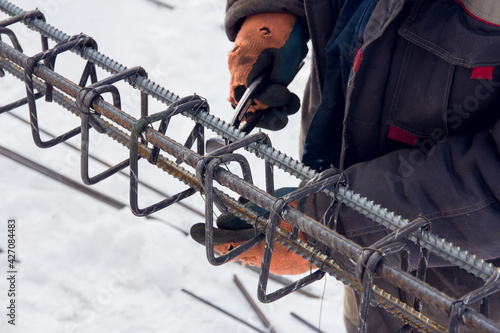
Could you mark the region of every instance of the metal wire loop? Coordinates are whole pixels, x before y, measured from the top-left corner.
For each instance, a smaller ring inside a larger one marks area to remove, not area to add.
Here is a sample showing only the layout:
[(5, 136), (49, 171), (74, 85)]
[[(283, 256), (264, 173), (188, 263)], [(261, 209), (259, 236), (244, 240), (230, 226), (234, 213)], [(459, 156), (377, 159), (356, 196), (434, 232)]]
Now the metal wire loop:
[[(33, 75), (34, 69), (38, 62), (42, 60), (48, 60), (52, 68), (55, 61), (56, 56), (61, 53), (72, 49), (76, 47), (80, 47), (87, 44), (90, 40), (89, 36), (81, 35), (77, 35), (59, 43), (54, 48), (42, 52), (28, 59), (25, 66), (25, 78), (27, 95), (33, 138), (38, 147), (45, 148), (54, 146), (80, 133), (82, 129), (79, 127), (75, 128), (61, 135), (47, 141), (43, 141), (41, 138), (38, 123), (38, 119), (33, 82)], [(46, 96), (46, 100), (52, 100), (52, 87), (47, 83)]]
[[(313, 282), (323, 278), (325, 273), (319, 269), (313, 273), (291, 284), (269, 294), (267, 294), (267, 286), (269, 277), (271, 261), (277, 234), (277, 228), (280, 224), (284, 208), (291, 202), (297, 201), (321, 190), (329, 187), (338, 182), (339, 174), (331, 171), (327, 171), (305, 186), (294, 191), (276, 200), (272, 207), (271, 213), (269, 218), (268, 227), (266, 233), (266, 241), (261, 266), (261, 271), (259, 277), (258, 297), (261, 302), (268, 303), (283, 297), (296, 290), (304, 287)], [(298, 229), (292, 228), (291, 238), (295, 240), (298, 236)]]
[(216, 172), (220, 165), (232, 162), (236, 162), (240, 165), (243, 175), (244, 180), (253, 185), (253, 181), (250, 166), (248, 162), (242, 155), (233, 153), (236, 150), (247, 147), (253, 143), (265, 140), (265, 135), (258, 133), (222, 147), (205, 156), (197, 163), (196, 170), (197, 177), (205, 192), (205, 241), (207, 258), (210, 263), (214, 265), (221, 265), (230, 261), (252, 248), (264, 240), (264, 234), (259, 234), (228, 252), (216, 258), (213, 243), (214, 232), (213, 221), (214, 211), (213, 209), (214, 203), (219, 209), (224, 210), (223, 204), (215, 193), (213, 186)]
[(110, 85), (99, 86), (89, 87), (83, 88), (80, 92), (77, 99), (77, 106), (81, 113), (82, 122), (84, 121), (91, 124), (94, 129), (100, 133), (105, 133), (106, 129), (96, 121), (94, 117), (101, 116), (96, 112), (91, 112), (90, 108), (91, 109), (96, 98), (102, 98), (102, 93), (111, 93), (113, 100), (113, 105), (118, 108), (121, 108), (121, 102), (119, 93), (118, 89), (114, 86)]
[[(362, 287), (362, 293), (361, 302), (359, 307), (358, 320), (358, 333), (364, 333), (367, 328), (367, 318), (372, 292), (373, 279), (376, 274), (376, 271), (381, 260), (388, 255), (393, 254), (400, 253), (401, 269), (406, 272), (409, 270), (409, 251), (404, 243), (400, 242), (417, 229), (428, 227), (429, 221), (423, 217), (419, 217), (404, 227), (391, 233), (368, 247), (363, 248), (361, 255), (359, 257), (355, 267), (355, 274)], [(406, 295), (404, 291), (398, 288), (399, 296), (401, 302), (406, 303)], [(426, 269), (426, 257), (425, 259), (425, 265), (419, 262), (419, 269)], [(420, 306), (420, 302), (416, 300), (413, 307), (417, 308)], [(407, 331), (406, 325), (402, 330)], [(416, 275), (422, 275), (421, 271)], [(422, 255), (419, 260), (423, 260)]]
[(138, 199), (139, 169), (138, 170), (139, 148), (138, 138), (146, 127), (154, 122), (162, 119), (168, 115), (168, 110), (149, 116), (142, 117), (136, 124), (131, 132), (130, 139), (130, 155), (129, 159), (130, 163), (130, 206), (134, 215), (139, 216), (147, 216), (184, 199), (196, 193), (195, 188), (190, 188), (158, 202), (157, 203), (144, 208), (139, 208)]
[(102, 98), (102, 93), (112, 93), (114, 106), (118, 108), (121, 106), (119, 93), (116, 87), (111, 85), (101, 85), (95, 84), (89, 87), (83, 88), (80, 92), (77, 101), (77, 105), (81, 112), (81, 127), (82, 131), (81, 142), (81, 177), (83, 182), (88, 185), (95, 184), (113, 175), (123, 169), (129, 166), (130, 159), (127, 159), (109, 168), (93, 177), (89, 176), (89, 142), (90, 134), (89, 136), (90, 125), (100, 133), (106, 133), (106, 128), (96, 121), (97, 114), (90, 112), (90, 108), (96, 98)]
[[(196, 110), (196, 112), (202, 109), (209, 113), (210, 108), (206, 100), (198, 95), (192, 95), (180, 99), (169, 106), (169, 107), (162, 116), (161, 122), (158, 129), (158, 132), (165, 135), (170, 122), (171, 118), (177, 115), (190, 110)], [(197, 148), (197, 153), (204, 156), (204, 127), (200, 124), (196, 124), (190, 133), (184, 145), (186, 147), (191, 148), (195, 141), (198, 143)], [(154, 146), (153, 147), (150, 157), (148, 161), (152, 164), (156, 164), (159, 154), (159, 148)], [(180, 165), (180, 159), (175, 162)]]
[[(471, 305), (476, 302), (484, 300), (489, 298), (493, 294), (500, 292), (500, 280), (498, 280), (498, 274), (489, 280), (481, 287), (465, 295), (452, 304), (452, 305), (449, 317), (450, 318), (449, 325), (449, 333), (459, 333), (459, 325), (465, 325), (466, 323), (464, 315)], [(489, 309), (483, 306), (481, 310), (486, 317), (489, 317)]]
[[(19, 14), (11, 17), (7, 19), (0, 21), (0, 27), (6, 27), (22, 20), (28, 20), (34, 18), (39, 19), (44, 22), (46, 21), (44, 14), (37, 10), (31, 11), (26, 11)], [(17, 37), (14, 36), (14, 40), (9, 34), (14, 47), (21, 52), (23, 52), (21, 46), (18, 41)], [(42, 35), (41, 34), (42, 46), (43, 51), (48, 50), (48, 38)], [(0, 77), (3, 77), (5, 73), (0, 67)], [(45, 64), (48, 65), (47, 61)]]
[(7, 26), (11, 25), (20, 21), (34, 19), (39, 19), (45, 22), (45, 18), (44, 14), (37, 9), (35, 10), (27, 11), (23, 11), (22, 13), (13, 16), (4, 20), (0, 21), (0, 26), (6, 27)]
[[(139, 178), (138, 161), (140, 157), (138, 149), (138, 138), (147, 126), (155, 122), (160, 121), (159, 132), (166, 132), (170, 120), (173, 116), (191, 109), (196, 106), (205, 105), (208, 110), (207, 102), (198, 96), (189, 96), (169, 106), (167, 110), (153, 114), (149, 116), (143, 116), (136, 124), (131, 132), (130, 139), (130, 204), (132, 212), (138, 216), (147, 216), (184, 199), (196, 193), (195, 188), (190, 188), (163, 200), (157, 203), (144, 208), (139, 208), (138, 201), (138, 188)], [(156, 164), (159, 156), (159, 147), (153, 146), (148, 161), (153, 164)], [(204, 140), (203, 129), (196, 125), (192, 132), (196, 132), (196, 137), (199, 142)], [(131, 69), (129, 73), (137, 74), (143, 72), (140, 70), (135, 70)], [(148, 112), (140, 112), (144, 114)]]
[(253, 183), (249, 163), (242, 155), (234, 153), (228, 153), (221, 156), (213, 157), (206, 165), (205, 161), (199, 161), (207, 166), (206, 167), (204, 186), (205, 188), (205, 218), (205, 241), (207, 260), (213, 265), (222, 265), (234, 259), (263, 241), (265, 236), (262, 234), (258, 234), (254, 237), (250, 239), (226, 253), (217, 257), (215, 256), (215, 252), (213, 239), (214, 235), (213, 219), (214, 213), (213, 209), (214, 203), (214, 199), (217, 197), (214, 192), (213, 183), (215, 177), (216, 171), (220, 164), (233, 162), (237, 162), (241, 167), (244, 179), (251, 184)]
[(3, 34), (7, 35), (11, 41), (14, 48), (20, 52), (23, 52), (23, 50), (17, 38), (17, 37), (12, 30), (9, 29), (1, 26), (1, 23), (0, 26), (0, 35)]
[[(119, 90), (112, 84), (129, 77), (136, 77), (138, 72), (142, 75), (147, 75), (145, 71), (140, 67), (134, 67), (119, 74), (113, 75), (102, 80), (91, 84), (87, 87), (81, 89), (77, 98), (77, 106), (81, 112), (81, 126), (82, 132), (81, 145), (82, 149), (81, 158), (81, 173), (82, 181), (86, 184), (95, 184), (111, 176), (130, 165), (130, 158), (127, 159), (109, 168), (97, 175), (92, 177), (89, 176), (89, 130), (91, 125), (100, 133), (105, 133), (106, 129), (96, 121), (95, 117), (99, 115), (97, 112), (91, 114), (90, 110), (93, 105), (96, 98), (102, 98), (102, 94), (107, 93), (111, 93), (113, 100), (113, 106), (121, 110), (121, 100)], [(96, 72), (90, 67), (86, 67), (85, 71), (81, 79), (81, 84), (84, 85), (89, 77)], [(87, 43), (91, 43), (92, 47), (97, 47), (97, 44), (91, 42), (92, 40), (88, 38)]]

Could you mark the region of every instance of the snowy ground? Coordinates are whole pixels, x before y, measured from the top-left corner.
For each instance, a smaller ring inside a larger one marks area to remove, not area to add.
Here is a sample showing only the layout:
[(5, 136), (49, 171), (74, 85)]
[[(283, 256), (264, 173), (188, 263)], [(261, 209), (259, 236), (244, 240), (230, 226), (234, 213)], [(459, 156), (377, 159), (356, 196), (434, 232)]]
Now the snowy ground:
[[(217, 332), (253, 332), (248, 327), (195, 300), (180, 290), (185, 288), (263, 329), (261, 324), (233, 282), (236, 273), (256, 300), (257, 274), (235, 264), (213, 267), (206, 261), (204, 249), (178, 231), (161, 222), (148, 221), (134, 217), (128, 208), (114, 209), (0, 156), (0, 227), (0, 248), (6, 249), (7, 219), (17, 220), (18, 279), (17, 284), (17, 315), (15, 327), (7, 324), (6, 310), (8, 285), (5, 278), (0, 279), (0, 332), (6, 332)], [(15, 0), (16, 5), (26, 10), (38, 8), (45, 13), (48, 22), (70, 35), (83, 32), (95, 38), (101, 52), (129, 67), (140, 65), (148, 71), (150, 78), (181, 96), (196, 93), (208, 99), (212, 112), (228, 120), (231, 116), (231, 109), (226, 101), (229, 78), (225, 57), (231, 47), (222, 28), (225, 4), (223, 0), (163, 0), (176, 8), (169, 10), (146, 0), (100, 1), (94, 0)], [(324, 299), (311, 299), (296, 293), (272, 304), (259, 304), (278, 332), (314, 332), (289, 315), (292, 310), (326, 332), (343, 332), (342, 313), (343, 286), (331, 278), (326, 278), (309, 288), (317, 295), (324, 293)], [(0, 124), (0, 145), (30, 158), (79, 182), (79, 156), (63, 144), (43, 151), (33, 144), (29, 127), (8, 114), (2, 114)], [(77, 118), (57, 106), (40, 106), (40, 126), (56, 134), (80, 124)], [(276, 134), (270, 133), (274, 146), (297, 159), (298, 116), (294, 116), (286, 129)], [(108, 139), (92, 135), (91, 152), (114, 164), (127, 157), (127, 151)], [(185, 230), (203, 218), (178, 206), (157, 213), (154, 217), (174, 224)], [(161, 172), (142, 164), (141, 179), (171, 194), (183, 189), (177, 182)], [(116, 176), (92, 187), (124, 203), (128, 203), (128, 181), (126, 177)], [(0, 106), (24, 95), (24, 84), (8, 75), (0, 80)], [(57, 69), (76, 82), (84, 63), (73, 54), (58, 59)], [(18, 29), (21, 43), (29, 55), (38, 52), (38, 36), (26, 29)], [(125, 96), (123, 106), (137, 117), (137, 91)], [(143, 187), (141, 193), (141, 206), (162, 199)], [(307, 75), (306, 66), (292, 85), (299, 97)], [(296, 181), (278, 172), (278, 186), (295, 185)], [(203, 211), (203, 199), (197, 194), (186, 202)], [(2, 276), (6, 275), (6, 256), (4, 252), (0, 256)], [(28, 111), (25, 106), (14, 113), (27, 120)], [(91, 164), (92, 174), (102, 170), (102, 165)], [(173, 129), (182, 135), (187, 128), (180, 125)], [(279, 285), (271, 284), (269, 290), (274, 290)], [(70, 141), (78, 146), (79, 138)], [(165, 107), (157, 104), (158, 111)]]

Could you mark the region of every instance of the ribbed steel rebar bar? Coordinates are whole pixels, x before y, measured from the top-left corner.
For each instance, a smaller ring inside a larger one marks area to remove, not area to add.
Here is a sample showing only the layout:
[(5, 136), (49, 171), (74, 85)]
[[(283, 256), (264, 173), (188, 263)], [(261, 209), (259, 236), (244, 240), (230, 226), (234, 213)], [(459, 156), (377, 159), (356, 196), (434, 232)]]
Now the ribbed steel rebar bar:
[[(455, 246), (451, 243), (426, 231), (415, 231), (409, 239), (456, 265), (481, 278), (486, 281), (489, 277), (495, 274), (498, 268)], [(340, 201), (367, 216), (373, 217), (373, 219), (391, 230), (395, 230), (408, 224), (407, 220), (344, 187), (340, 186), (336, 193), (329, 192), (330, 195), (335, 196)], [(255, 152), (256, 156), (261, 157), (294, 176), (303, 180), (309, 180), (315, 176), (316, 172), (308, 167), (271, 147), (263, 145), (254, 145), (250, 150)], [(235, 141), (244, 137), (245, 135), (224, 121), (205, 112), (187, 113), (183, 114), (226, 138)], [(154, 82), (142, 76), (138, 76), (128, 83), (164, 103), (169, 104), (178, 100), (178, 96)], [(124, 71), (128, 68), (90, 47), (72, 50), (111, 73), (116, 73)], [(29, 18), (23, 21), (28, 26), (57, 42), (68, 39), (69, 36), (41, 20)], [(0, 9), (11, 16), (21, 14), (23, 10), (7, 1), (0, 0)]]

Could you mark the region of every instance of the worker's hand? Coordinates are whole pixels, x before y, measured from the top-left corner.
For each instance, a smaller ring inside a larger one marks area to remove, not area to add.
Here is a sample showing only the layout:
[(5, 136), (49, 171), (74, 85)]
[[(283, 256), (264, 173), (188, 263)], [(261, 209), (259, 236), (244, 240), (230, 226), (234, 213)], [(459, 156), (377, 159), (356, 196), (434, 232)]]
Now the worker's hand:
[[(214, 250), (220, 254), (224, 254), (242, 244), (255, 236), (254, 228), (233, 214), (228, 213), (220, 215), (217, 221), (217, 228), (214, 229)], [(309, 262), (279, 243), (275, 243), (270, 268), (270, 272), (277, 275), (292, 275), (305, 273), (313, 267)], [(260, 243), (235, 259), (246, 263), (260, 267), (265, 245), (264, 243)], [(205, 245), (205, 223), (194, 224), (191, 230), (191, 235), (194, 240), (201, 244)], [(268, 214), (265, 210), (252, 203), (248, 203), (247, 206), (259, 214)], [(294, 188), (284, 188), (276, 191), (276, 196), (282, 196), (294, 190)], [(289, 232), (293, 227), (285, 222), (281, 222), (280, 227), (284, 230)], [(306, 237), (304, 233), (300, 232), (298, 237), (304, 242), (306, 242)]]
[(257, 126), (273, 130), (278, 130), (284, 127), (288, 121), (287, 116), (297, 112), (300, 106), (300, 99), (288, 90), (287, 86), (293, 79), (299, 68), (302, 61), (307, 53), (307, 33), (295, 16), (287, 13), (263, 13), (248, 16), (237, 35), (233, 49), (229, 54), (229, 69), (231, 74), (230, 93), (229, 101), (235, 107), (249, 85), (259, 74), (265, 74), (265, 79), (262, 89), (256, 95), (254, 103), (250, 108), (248, 112), (266, 112), (265, 116)]

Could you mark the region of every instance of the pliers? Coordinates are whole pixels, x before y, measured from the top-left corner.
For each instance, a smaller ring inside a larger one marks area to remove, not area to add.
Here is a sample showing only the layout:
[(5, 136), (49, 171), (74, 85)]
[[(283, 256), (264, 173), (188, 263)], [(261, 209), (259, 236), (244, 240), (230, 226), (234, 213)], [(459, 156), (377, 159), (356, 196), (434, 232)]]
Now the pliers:
[[(264, 75), (260, 75), (249, 85), (239, 102), (235, 110), (233, 117), (231, 121), (231, 125), (237, 128), (242, 132), (247, 134), (251, 132), (256, 126), (264, 116), (264, 111), (249, 113), (247, 113), (249, 108), (252, 104), (254, 100), (254, 96), (261, 86), (264, 79)], [(242, 121), (246, 114), (245, 122), (240, 129), (240, 126)]]

